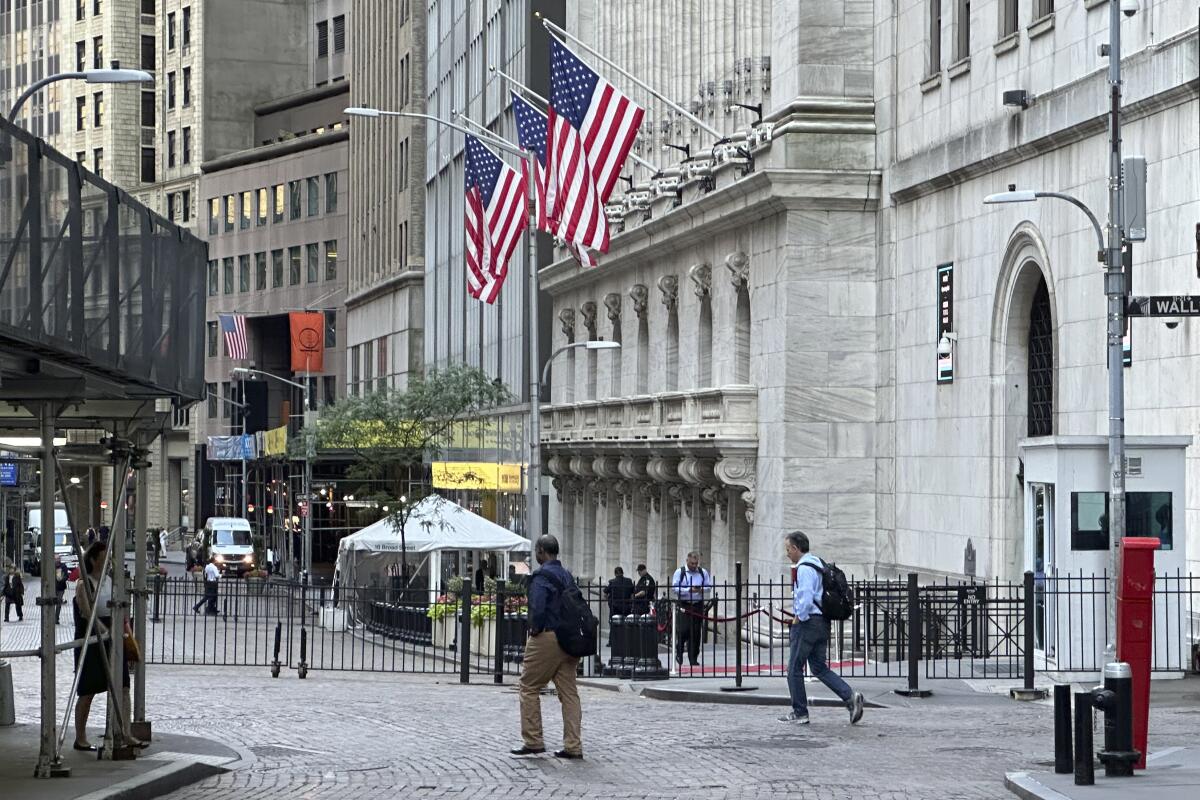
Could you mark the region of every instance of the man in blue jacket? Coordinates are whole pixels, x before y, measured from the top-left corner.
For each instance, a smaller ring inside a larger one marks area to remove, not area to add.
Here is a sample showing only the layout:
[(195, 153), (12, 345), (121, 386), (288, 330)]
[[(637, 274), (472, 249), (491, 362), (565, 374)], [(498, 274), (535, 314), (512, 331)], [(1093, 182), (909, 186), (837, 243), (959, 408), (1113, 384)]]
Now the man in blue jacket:
[(513, 755), (522, 756), (545, 752), (540, 705), (540, 691), (548, 682), (553, 681), (562, 707), (564, 748), (554, 752), (555, 757), (566, 759), (582, 759), (581, 730), (581, 707), (576, 682), (579, 659), (568, 655), (559, 644), (555, 631), (558, 626), (563, 594), (566, 587), (574, 583), (574, 579), (559, 561), (559, 543), (553, 535), (544, 535), (537, 540), (534, 553), (539, 566), (530, 577), (528, 592), (529, 635), (526, 644), (519, 686), (522, 746), (510, 750)]

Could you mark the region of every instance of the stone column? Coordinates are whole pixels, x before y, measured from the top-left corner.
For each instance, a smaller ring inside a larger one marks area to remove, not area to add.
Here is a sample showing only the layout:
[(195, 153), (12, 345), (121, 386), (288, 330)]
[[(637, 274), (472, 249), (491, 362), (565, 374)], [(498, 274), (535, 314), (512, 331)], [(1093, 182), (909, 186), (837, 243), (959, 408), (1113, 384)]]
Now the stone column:
[(635, 496), (632, 484), (625, 480), (619, 480), (614, 485), (614, 499), (618, 508), (618, 537), (616, 551), (612, 565), (622, 567), (626, 576), (634, 575), (634, 551), (635, 523)]
[(701, 496), (704, 513), (704, 520), (710, 531), (710, 553), (703, 555), (711, 574), (717, 582), (731, 582), (734, 577), (733, 563), (734, 559), (733, 527), (730, 522), (729, 507), (729, 490), (725, 487), (708, 487), (701, 490)]
[(638, 491), (642, 505), (644, 542), (645, 546), (644, 562), (652, 575), (659, 580), (660, 569), (664, 556), (664, 520), (662, 510), (662, 489), (659, 484), (647, 481), (638, 484)]

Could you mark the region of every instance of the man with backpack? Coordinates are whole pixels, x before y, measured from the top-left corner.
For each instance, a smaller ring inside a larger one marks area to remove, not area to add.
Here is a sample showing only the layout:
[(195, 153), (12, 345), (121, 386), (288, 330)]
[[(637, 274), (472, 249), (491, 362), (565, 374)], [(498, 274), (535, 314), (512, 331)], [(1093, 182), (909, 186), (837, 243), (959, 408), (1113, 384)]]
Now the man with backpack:
[(813, 676), (830, 688), (844, 703), (849, 712), (851, 725), (857, 723), (863, 715), (864, 698), (828, 667), (826, 655), (832, 621), (848, 619), (852, 611), (853, 599), (843, 573), (832, 563), (827, 564), (809, 552), (808, 536), (799, 530), (786, 535), (785, 551), (795, 570), (790, 628), (790, 655), (788, 669), (788, 683), (793, 710), (779, 721), (800, 724), (809, 724), (807, 699), (804, 683), (806, 663)]
[(707, 570), (700, 566), (699, 553), (692, 551), (687, 554), (686, 567), (680, 566), (672, 576), (671, 587), (677, 603), (675, 656), (676, 670), (682, 665), (685, 645), (691, 667), (698, 667), (702, 639), (706, 599), (711, 596), (713, 585), (711, 577)]
[(536, 541), (535, 554), (539, 567), (531, 574), (528, 586), (528, 607), (529, 633), (525, 648), (519, 687), (522, 745), (510, 751), (514, 756), (524, 756), (545, 752), (539, 692), (548, 682), (553, 681), (562, 707), (564, 747), (553, 754), (560, 759), (582, 760), (581, 727), (581, 706), (575, 680), (580, 658), (596, 652), (598, 622), (584, 600), (574, 579), (559, 561), (559, 543), (553, 535), (543, 535)]

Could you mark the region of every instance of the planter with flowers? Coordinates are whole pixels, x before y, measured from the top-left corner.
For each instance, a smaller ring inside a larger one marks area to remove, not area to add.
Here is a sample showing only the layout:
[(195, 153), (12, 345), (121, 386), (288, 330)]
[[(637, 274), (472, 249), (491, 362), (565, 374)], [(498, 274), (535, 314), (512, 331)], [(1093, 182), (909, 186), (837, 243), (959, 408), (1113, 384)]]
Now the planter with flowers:
[(461, 605), (457, 595), (447, 594), (439, 596), (428, 608), (427, 615), (432, 620), (432, 630), (433, 646), (447, 648), (455, 641), (456, 626)]
[(268, 576), (265, 570), (256, 568), (246, 572), (245, 577), (248, 594), (261, 596), (265, 591)]

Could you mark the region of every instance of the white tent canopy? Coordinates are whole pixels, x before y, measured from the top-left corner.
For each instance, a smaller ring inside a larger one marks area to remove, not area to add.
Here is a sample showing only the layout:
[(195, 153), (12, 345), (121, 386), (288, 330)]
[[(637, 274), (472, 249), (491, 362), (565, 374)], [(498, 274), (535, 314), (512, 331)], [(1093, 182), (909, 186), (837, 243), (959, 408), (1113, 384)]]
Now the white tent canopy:
[(339, 561), (342, 554), (349, 552), (394, 552), (427, 553), (446, 550), (507, 551), (527, 551), (531, 549), (530, 541), (440, 496), (431, 495), (418, 502), (412, 509), (404, 527), (404, 541), (390, 518), (385, 518), (341, 540), (339, 544)]

